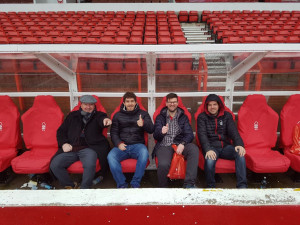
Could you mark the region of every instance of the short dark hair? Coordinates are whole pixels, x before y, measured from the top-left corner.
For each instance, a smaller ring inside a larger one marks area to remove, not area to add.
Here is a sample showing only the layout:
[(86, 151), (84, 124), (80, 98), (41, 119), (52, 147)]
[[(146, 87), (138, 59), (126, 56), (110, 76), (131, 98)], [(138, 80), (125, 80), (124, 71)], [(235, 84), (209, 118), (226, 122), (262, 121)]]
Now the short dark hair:
[(123, 101), (124, 103), (127, 98), (133, 98), (136, 102), (136, 95), (132, 92), (126, 92), (123, 96)]
[(178, 97), (177, 94), (173, 93), (169, 93), (166, 97), (166, 101), (170, 100), (168, 99), (176, 98), (178, 101)]

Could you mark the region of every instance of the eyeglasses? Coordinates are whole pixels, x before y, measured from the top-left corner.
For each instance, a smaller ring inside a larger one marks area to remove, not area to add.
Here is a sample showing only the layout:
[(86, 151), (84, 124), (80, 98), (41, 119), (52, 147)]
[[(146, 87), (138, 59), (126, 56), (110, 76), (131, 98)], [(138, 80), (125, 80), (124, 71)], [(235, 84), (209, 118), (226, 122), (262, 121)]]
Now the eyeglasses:
[(173, 104), (177, 104), (178, 102), (179, 101), (176, 101), (172, 102), (166, 102), (171, 105)]

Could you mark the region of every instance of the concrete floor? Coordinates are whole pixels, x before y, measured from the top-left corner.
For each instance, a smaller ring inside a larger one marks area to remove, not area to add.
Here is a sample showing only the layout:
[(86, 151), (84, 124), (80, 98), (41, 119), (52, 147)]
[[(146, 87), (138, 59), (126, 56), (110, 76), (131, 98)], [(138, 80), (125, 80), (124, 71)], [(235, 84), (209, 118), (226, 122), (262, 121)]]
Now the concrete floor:
[[(248, 188), (260, 188), (262, 179), (265, 176), (267, 180), (267, 188), (299, 188), (300, 186), (299, 173), (298, 176), (298, 182), (294, 182), (295, 172), (291, 170), (285, 173), (279, 174), (255, 174), (248, 170)], [(21, 188), (24, 183), (28, 183), (30, 180), (30, 176), (23, 174), (15, 174), (9, 170), (9, 173), (11, 180), (7, 183), (0, 182), (0, 190), (31, 189), (27, 187)], [(218, 174), (217, 179), (216, 187), (220, 188), (231, 189), (236, 187), (236, 181), (235, 174)], [(146, 170), (146, 171), (141, 183), (141, 188), (149, 188), (158, 187), (157, 179), (156, 170)], [(109, 173), (104, 180), (97, 184), (92, 187), (94, 189), (100, 188), (101, 189), (105, 189), (116, 188), (116, 184), (113, 179), (112, 175)], [(205, 181), (204, 172), (199, 169), (196, 184), (198, 188), (205, 188)], [(170, 180), (169, 187), (172, 188), (180, 188), (183, 184), (183, 180)], [(81, 176), (80, 174), (72, 174), (72, 179), (75, 181), (80, 182)], [(56, 189), (60, 189), (62, 188), (57, 181), (53, 181), (52, 186)], [(129, 182), (133, 174), (126, 174), (128, 180)], [(37, 185), (38, 189), (45, 189)]]

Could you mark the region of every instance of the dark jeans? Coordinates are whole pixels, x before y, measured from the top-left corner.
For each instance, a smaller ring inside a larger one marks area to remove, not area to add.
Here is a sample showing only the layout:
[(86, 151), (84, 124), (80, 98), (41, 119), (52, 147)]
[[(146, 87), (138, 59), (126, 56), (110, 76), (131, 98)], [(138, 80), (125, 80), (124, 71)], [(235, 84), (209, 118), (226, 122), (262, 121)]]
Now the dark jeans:
[(83, 175), (82, 176), (81, 189), (87, 189), (91, 187), (92, 186), (92, 182), (95, 174), (96, 167), (97, 155), (95, 151), (89, 148), (85, 148), (77, 152), (66, 152), (59, 154), (53, 158), (51, 162), (50, 167), (51, 170), (62, 186), (74, 186), (74, 182), (71, 179), (67, 171), (67, 169), (70, 165), (79, 160), (81, 161), (84, 169)]
[(223, 148), (213, 149), (215, 151), (217, 160), (205, 159), (205, 169), (204, 167), (207, 186), (209, 188), (215, 188), (215, 168), (216, 162), (219, 158), (231, 160), (235, 160), (235, 165), (237, 181), (237, 188), (246, 188), (247, 186), (246, 170), (246, 166), (245, 157), (240, 157), (239, 153), (235, 151), (235, 147), (231, 145), (227, 145), (227, 146)]
[[(168, 185), (168, 179), (167, 175), (169, 171), (174, 152), (173, 148), (170, 146), (162, 146), (157, 149), (156, 154), (158, 161), (157, 175), (158, 177), (159, 187), (167, 187)], [(182, 153), (182, 154), (187, 161), (186, 174), (184, 182), (184, 185), (194, 185), (196, 181), (197, 175), (198, 165), (199, 155), (199, 151), (198, 147), (194, 144), (192, 143), (188, 143), (190, 144), (185, 145), (185, 147)]]

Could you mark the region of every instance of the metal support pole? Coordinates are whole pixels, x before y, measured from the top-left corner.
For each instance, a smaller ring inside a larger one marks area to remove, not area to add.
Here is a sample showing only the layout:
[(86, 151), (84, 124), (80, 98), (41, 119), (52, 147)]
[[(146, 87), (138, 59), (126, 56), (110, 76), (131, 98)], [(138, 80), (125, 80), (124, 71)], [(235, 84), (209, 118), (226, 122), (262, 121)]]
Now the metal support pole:
[(234, 82), (236, 81), (247, 72), (269, 52), (255, 52), (250, 55), (250, 56), (246, 58), (240, 63), (227, 73), (226, 84), (226, 89), (225, 91), (230, 93), (230, 95), (229, 96), (225, 96), (225, 102), (226, 106), (230, 108), (232, 111), (233, 105), (233, 98), (234, 86)]
[(73, 93), (78, 91), (76, 75), (76, 73), (71, 70), (59, 61), (49, 54), (45, 53), (40, 53), (42, 54), (36, 54), (34, 55), (63, 79), (68, 82), (70, 94), (70, 109), (73, 109), (78, 103), (78, 97), (74, 97)]

